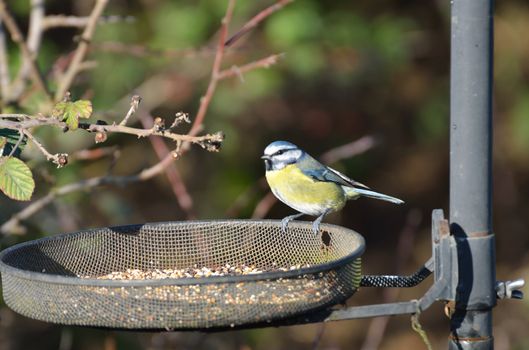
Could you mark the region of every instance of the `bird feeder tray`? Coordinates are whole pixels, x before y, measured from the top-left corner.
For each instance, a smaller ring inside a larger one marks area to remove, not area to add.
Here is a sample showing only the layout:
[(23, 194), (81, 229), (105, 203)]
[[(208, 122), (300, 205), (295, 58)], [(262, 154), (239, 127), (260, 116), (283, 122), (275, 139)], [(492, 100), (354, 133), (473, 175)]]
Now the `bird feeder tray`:
[(286, 233), (282, 232), (279, 221), (228, 220), (216, 221), (167, 222), (93, 229), (25, 242), (6, 249), (0, 255), (0, 266), (4, 299), (7, 305), (15, 311), (30, 318), (60, 324), (127, 329), (195, 329), (222, 328), (267, 323), (299, 316), (341, 303), (354, 294), (360, 283), (360, 257), (364, 249), (364, 240), (358, 233), (342, 227), (324, 224), (318, 234), (313, 233), (311, 223), (291, 222)]

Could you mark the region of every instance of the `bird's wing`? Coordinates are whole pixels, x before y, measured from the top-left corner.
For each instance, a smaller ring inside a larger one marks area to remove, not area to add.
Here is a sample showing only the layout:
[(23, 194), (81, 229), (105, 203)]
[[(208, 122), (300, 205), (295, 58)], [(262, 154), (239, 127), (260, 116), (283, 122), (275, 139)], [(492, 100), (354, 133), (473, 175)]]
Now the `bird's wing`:
[(353, 180), (336, 170), (329, 167), (326, 167), (326, 171), (324, 174), (324, 178), (328, 181), (330, 181), (338, 183), (345, 186), (354, 187), (358, 187), (362, 188), (369, 189), (369, 187), (359, 182)]
[(309, 158), (300, 164), (300, 169), (307, 175), (311, 177), (316, 180), (326, 182), (333, 182), (343, 186), (352, 187), (358, 187), (362, 188), (369, 189), (369, 187), (353, 180), (336, 170), (329, 167), (325, 166), (314, 159)]

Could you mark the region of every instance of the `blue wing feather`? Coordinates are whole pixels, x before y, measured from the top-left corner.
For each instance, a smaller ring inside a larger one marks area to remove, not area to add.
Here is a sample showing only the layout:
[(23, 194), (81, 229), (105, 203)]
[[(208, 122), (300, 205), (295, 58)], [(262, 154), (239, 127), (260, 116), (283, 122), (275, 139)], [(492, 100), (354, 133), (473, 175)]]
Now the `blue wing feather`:
[(325, 182), (333, 182), (338, 184), (342, 186), (353, 187), (357, 187), (364, 188), (368, 189), (368, 187), (360, 183), (353, 180), (341, 173), (336, 170), (326, 166), (322, 164), (307, 154), (305, 154), (302, 158), (298, 160), (298, 165), (301, 171), (315, 180)]

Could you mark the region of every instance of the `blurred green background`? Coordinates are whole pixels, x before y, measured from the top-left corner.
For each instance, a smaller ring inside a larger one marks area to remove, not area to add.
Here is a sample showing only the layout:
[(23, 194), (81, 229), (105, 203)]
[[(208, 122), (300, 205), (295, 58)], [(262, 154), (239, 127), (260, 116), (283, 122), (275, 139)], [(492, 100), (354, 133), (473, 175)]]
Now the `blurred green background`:
[[(27, 235), (3, 237), (2, 247), (42, 236), (92, 227), (155, 221), (236, 217), (249, 218), (268, 190), (260, 181), (265, 171), (259, 156), (270, 141), (282, 139), (294, 142), (315, 156), (368, 135), (377, 142), (367, 152), (335, 162), (333, 167), (379, 191), (404, 199), (407, 204), (399, 207), (363, 199), (348, 204), (343, 211), (326, 219), (364, 234), (368, 247), (363, 259), (365, 273), (409, 273), (430, 257), (430, 216), (433, 208), (448, 209), (449, 27), (449, 1), (319, 1), (296, 1), (274, 14), (226, 52), (223, 68), (239, 65), (276, 53), (286, 53), (277, 65), (220, 82), (205, 120), (205, 132), (223, 131), (227, 136), (220, 154), (208, 153), (196, 147), (175, 163), (193, 201), (191, 214), (181, 209), (165, 176), (121, 188), (103, 187), (62, 197), (26, 222), (30, 229)], [(97, 118), (119, 121), (126, 112), (132, 94), (142, 95), (142, 108), (170, 121), (177, 111), (189, 112), (192, 119), (209, 79), (219, 25), (226, 8), (226, 1), (111, 0), (106, 15), (132, 16), (135, 20), (99, 25), (89, 59), (97, 61), (97, 67), (80, 75), (72, 92), (73, 97), (92, 99)], [(495, 42), (494, 145), (494, 227), (497, 234), (497, 274), (499, 279), (529, 278), (529, 36), (529, 2), (521, 0), (504, 0), (496, 4)], [(366, 319), (327, 324), (239, 331), (203, 335), (198, 333), (132, 333), (56, 326), (23, 318), (2, 305), (0, 312), (0, 349), (311, 349), (341, 349), (369, 349), (366, 339), (373, 341), (383, 325)], [(117, 145), (120, 154), (114, 169), (114, 174), (131, 174), (159, 160), (148, 141), (125, 136), (112, 136), (102, 145), (93, 145), (93, 135), (42, 130), (37, 133), (53, 153)], [(60, 170), (44, 162), (30, 146), (23, 153), (29, 159), (38, 183), (34, 199), (44, 196), (50, 188), (81, 179), (105, 174), (112, 160), (77, 161)], [(529, 303), (525, 301), (500, 301), (494, 312), (494, 333), (497, 349), (529, 349)], [(59, 28), (46, 32), (39, 58), (40, 67), (49, 73), (60, 58), (75, 49), (78, 30)], [(408, 316), (390, 318), (385, 334), (374, 348), (395, 349), (424, 348), (421, 338), (411, 330)], [(420, 318), (435, 348), (445, 348), (450, 325), (441, 305), (435, 305)], [(399, 300), (421, 297), (429, 282), (396, 295), (381, 290), (364, 289), (348, 302), (352, 305), (381, 302), (396, 296)], [(230, 35), (273, 1), (238, 1), (229, 31)], [(47, 14), (89, 15), (93, 1), (46, 1)], [(27, 25), (29, 0), (7, 1), (24, 31)], [(2, 223), (25, 205), (0, 197)], [(278, 202), (265, 217), (279, 219), (293, 211)], [(18, 51), (11, 42), (9, 49), (11, 67), (19, 65)], [(137, 45), (143, 50), (130, 52)]]

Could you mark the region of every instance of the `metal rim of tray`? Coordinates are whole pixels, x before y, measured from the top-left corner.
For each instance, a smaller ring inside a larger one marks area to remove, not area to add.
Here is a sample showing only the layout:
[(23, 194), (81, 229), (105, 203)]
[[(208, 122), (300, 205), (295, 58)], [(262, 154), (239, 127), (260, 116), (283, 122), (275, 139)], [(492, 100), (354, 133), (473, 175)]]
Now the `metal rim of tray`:
[[(0, 270), (7, 272), (21, 278), (36, 281), (67, 285), (102, 286), (117, 287), (183, 285), (203, 285), (219, 283), (234, 283), (263, 280), (274, 280), (299, 276), (307, 274), (315, 274), (328, 271), (351, 262), (361, 256), (365, 249), (365, 239), (357, 232), (341, 226), (330, 224), (322, 224), (320, 235), (327, 228), (335, 228), (356, 236), (359, 244), (350, 254), (332, 261), (288, 271), (279, 271), (265, 272), (256, 274), (203, 277), (199, 278), (176, 278), (129, 280), (105, 280), (93, 278), (82, 278), (74, 276), (57, 275), (25, 270), (14, 267), (4, 262), (5, 256), (17, 249), (47, 241), (58, 240), (70, 235), (91, 232), (97, 228), (83, 230), (72, 233), (66, 233), (25, 242), (19, 243), (0, 252)], [(280, 224), (280, 220), (214, 220), (172, 221), (112, 226), (107, 229), (144, 226), (144, 225), (189, 223), (198, 224), (224, 224), (253, 223)], [(311, 227), (311, 222), (293, 221), (289, 223), (289, 228), (302, 227)]]

